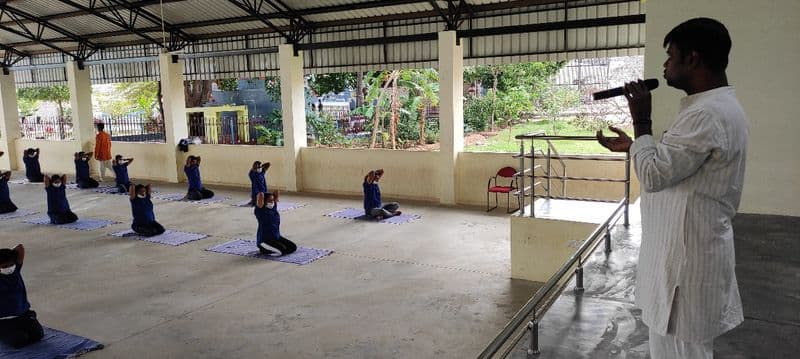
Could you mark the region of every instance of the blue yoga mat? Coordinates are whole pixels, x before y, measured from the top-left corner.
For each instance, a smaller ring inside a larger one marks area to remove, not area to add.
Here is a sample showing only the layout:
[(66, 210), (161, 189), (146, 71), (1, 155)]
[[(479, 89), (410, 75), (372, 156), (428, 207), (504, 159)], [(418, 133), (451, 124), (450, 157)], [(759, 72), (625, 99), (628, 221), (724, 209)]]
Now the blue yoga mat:
[(120, 237), (127, 237), (150, 242), (174, 246), (178, 246), (190, 242), (202, 239), (208, 237), (208, 235), (204, 234), (182, 232), (178, 231), (166, 230), (163, 234), (149, 237), (144, 237), (137, 235), (133, 230), (128, 230), (124, 231), (116, 232), (110, 234), (111, 236)]
[(102, 349), (104, 345), (93, 340), (45, 327), (44, 330), (44, 336), (41, 341), (19, 349), (15, 349), (0, 343), (0, 358), (7, 359), (41, 359), (64, 358), (73, 358), (91, 351)]
[(153, 194), (152, 198), (161, 200), (172, 201), (182, 201), (191, 203), (196, 204), (201, 204), (205, 205), (210, 204), (220, 203), (229, 198), (229, 197), (222, 198), (214, 197), (206, 199), (194, 201), (186, 199), (186, 193), (164, 193), (162, 194)]
[[(119, 222), (109, 220), (86, 218), (88, 219), (78, 219), (78, 221), (69, 224), (55, 225), (58, 227), (66, 228), (76, 230), (89, 231), (99, 229)], [(23, 221), (26, 223), (42, 225), (51, 225), (49, 217), (36, 217), (38, 218), (27, 219)]]
[(5, 220), (32, 215), (38, 213), (38, 211), (22, 209), (18, 209), (17, 211), (9, 213), (1, 214), (0, 215), (0, 220)]
[(363, 209), (345, 208), (345, 209), (326, 214), (326, 216), (337, 218), (351, 219), (373, 221), (383, 223), (394, 224), (398, 225), (408, 223), (421, 218), (421, 216), (414, 214), (403, 214), (380, 220), (374, 218), (366, 215)]
[(208, 251), (220, 253), (231, 254), (255, 258), (291, 263), (299, 265), (304, 265), (331, 254), (333, 250), (304, 247), (299, 246), (295, 252), (287, 255), (276, 257), (265, 255), (260, 253), (256, 246), (256, 241), (249, 240), (238, 239), (205, 249)]

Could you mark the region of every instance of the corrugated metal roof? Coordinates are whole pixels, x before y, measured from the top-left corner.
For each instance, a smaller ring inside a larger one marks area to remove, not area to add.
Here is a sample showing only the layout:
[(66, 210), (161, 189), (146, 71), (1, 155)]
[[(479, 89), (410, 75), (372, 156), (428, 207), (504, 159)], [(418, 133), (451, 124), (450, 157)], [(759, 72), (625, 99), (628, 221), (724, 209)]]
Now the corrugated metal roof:
[[(244, 11), (227, 1), (217, 0), (193, 0), (168, 3), (163, 4), (163, 8), (164, 20), (169, 23), (174, 24), (186, 23), (199, 21), (220, 19), (238, 17), (247, 15)], [(144, 7), (148, 11), (153, 14), (160, 17), (161, 13), (161, 3)]]
[[(644, 24), (639, 20), (619, 24), (582, 26), (568, 30), (558, 29), (564, 22), (585, 19), (607, 19), (645, 13), (644, 5), (638, 0), (566, 0), (569, 7), (565, 13), (563, 1), (542, 5), (532, 5), (527, 0), (468, 0), (477, 18), (465, 22), (461, 29), (473, 32), (462, 32), (465, 63), (502, 63), (549, 59), (567, 59), (599, 54), (638, 53), (644, 44)], [(395, 5), (385, 6), (386, 2), (359, 0), (282, 0), (296, 13), (316, 25), (314, 32), (301, 40), (307, 71), (319, 73), (357, 69), (412, 67), (435, 64), (438, 50), (434, 35), (445, 28), (445, 23), (428, 1), (393, 1)], [(157, 18), (152, 22), (140, 16), (135, 26), (159, 42), (163, 41), (159, 19), (163, 8), (164, 21), (179, 27), (186, 33), (197, 38), (183, 52), (198, 53), (269, 47), (289, 41), (271, 30), (269, 26), (228, 1), (216, 0), (165, 0), (163, 6), (157, 3), (143, 8)], [(156, 52), (160, 47), (101, 18), (86, 14), (63, 17), (65, 13), (75, 13), (76, 9), (51, 0), (19, 0), (3, 4), (37, 14), (61, 14), (52, 23), (109, 48), (100, 54), (117, 58), (142, 56), (144, 47), (120, 47), (115, 45), (148, 44), (148, 54)], [(260, 53), (201, 59), (187, 62), (186, 76), (196, 78), (270, 73), (277, 68), (277, 53)], [(23, 51), (40, 52), (53, 50), (43, 45), (21, 45), (32, 40), (0, 30), (0, 41)], [(290, 33), (287, 17), (265, 4), (262, 13), (275, 25)], [(126, 70), (139, 71), (128, 78), (142, 78), (141, 67), (116, 66), (112, 76), (124, 76)], [(45, 28), (44, 39), (63, 38), (63, 34)], [(57, 42), (58, 46), (73, 52), (77, 44), (72, 42)], [(405, 42), (415, 35), (424, 35), (425, 41)], [(2, 19), (4, 26), (15, 27), (7, 16)], [(535, 30), (541, 23), (556, 29)], [(491, 34), (479, 32), (501, 29), (503, 34)], [(440, 0), (436, 3), (446, 11), (447, 2)], [(380, 44), (386, 37), (393, 38), (393, 43)], [(97, 81), (112, 81), (107, 77), (95, 77)], [(95, 5), (102, 8), (107, 5), (100, 0)], [(524, 28), (533, 30), (517, 31), (513, 29)], [(79, 0), (87, 6), (89, 0)]]

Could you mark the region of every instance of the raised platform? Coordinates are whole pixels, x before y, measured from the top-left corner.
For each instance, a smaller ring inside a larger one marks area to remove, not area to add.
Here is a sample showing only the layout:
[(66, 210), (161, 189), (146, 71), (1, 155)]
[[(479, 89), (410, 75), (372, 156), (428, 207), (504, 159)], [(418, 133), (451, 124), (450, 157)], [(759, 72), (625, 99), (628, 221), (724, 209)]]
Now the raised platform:
[(540, 199), (534, 202), (535, 217), (530, 217), (530, 205), (525, 208), (526, 215), (522, 216), (517, 212), (511, 216), (511, 271), (512, 278), (523, 279), (540, 282), (546, 282), (576, 250), (598, 225), (604, 222), (613, 212), (618, 204), (612, 203), (572, 200)]

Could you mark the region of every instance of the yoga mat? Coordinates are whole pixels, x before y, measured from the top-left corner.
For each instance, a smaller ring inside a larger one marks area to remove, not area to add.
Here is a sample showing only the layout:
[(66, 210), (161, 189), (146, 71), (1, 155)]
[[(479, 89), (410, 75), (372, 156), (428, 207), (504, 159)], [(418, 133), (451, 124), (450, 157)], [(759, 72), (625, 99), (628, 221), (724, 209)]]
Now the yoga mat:
[(193, 201), (185, 199), (186, 193), (165, 193), (163, 194), (152, 194), (151, 198), (169, 201), (180, 201), (187, 202), (195, 204), (209, 204), (220, 203), (224, 200), (230, 197), (226, 197), (222, 199), (218, 198), (217, 196), (210, 198), (197, 201)]
[(66, 185), (65, 188), (70, 189), (80, 189), (77, 183), (70, 183)]
[(127, 230), (125, 231), (115, 232), (110, 234), (111, 236), (120, 237), (128, 237), (139, 240), (174, 246), (178, 246), (190, 242), (202, 239), (209, 236), (205, 234), (192, 233), (168, 230), (166, 230), (163, 234), (150, 237), (143, 237), (138, 235), (132, 230)]
[(38, 211), (21, 209), (17, 209), (17, 211), (4, 214), (0, 214), (0, 220), (6, 220), (21, 217), (32, 215), (38, 213)]
[(9, 359), (41, 359), (64, 358), (73, 358), (92, 351), (102, 349), (104, 345), (93, 340), (45, 327), (44, 330), (44, 337), (38, 342), (19, 349), (12, 348), (0, 342), (0, 358)]
[[(89, 231), (98, 229), (114, 224), (121, 223), (115, 221), (99, 219), (85, 218), (87, 219), (78, 219), (78, 221), (69, 224), (55, 225), (58, 227), (66, 228), (76, 230)], [(49, 217), (35, 217), (37, 218), (27, 219), (23, 222), (27, 223), (42, 225), (51, 225)]]
[[(116, 186), (108, 186), (104, 187), (99, 187), (94, 189), (94, 191), (98, 193), (115, 194), (121, 194)], [(121, 193), (124, 194), (128, 194), (126, 193)]]
[[(299, 208), (304, 207), (308, 205), (307, 203), (301, 203), (284, 201), (280, 201), (278, 204), (278, 212), (285, 212), (293, 210)], [(233, 205), (239, 207), (248, 207), (252, 208), (253, 206), (248, 205), (250, 199), (244, 200)]]
[(43, 183), (41, 182), (30, 182), (26, 179), (13, 179), (8, 181), (10, 182), (8, 183), (17, 184), (41, 184), (43, 187)]
[(408, 223), (421, 218), (421, 216), (414, 214), (403, 214), (385, 219), (378, 220), (365, 214), (363, 209), (345, 208), (345, 209), (326, 214), (326, 216), (337, 218), (351, 219), (371, 221), (398, 225)]
[(299, 246), (295, 252), (290, 254), (278, 257), (269, 256), (261, 253), (256, 246), (256, 240), (248, 240), (239, 239), (214, 246), (206, 249), (208, 251), (249, 257), (302, 265), (308, 264), (316, 260), (331, 254), (334, 250), (312, 248)]

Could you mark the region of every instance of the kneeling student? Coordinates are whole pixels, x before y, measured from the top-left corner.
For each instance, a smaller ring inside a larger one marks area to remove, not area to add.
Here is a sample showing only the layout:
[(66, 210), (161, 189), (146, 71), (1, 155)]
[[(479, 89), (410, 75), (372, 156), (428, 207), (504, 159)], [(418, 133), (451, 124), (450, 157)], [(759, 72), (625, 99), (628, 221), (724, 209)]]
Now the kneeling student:
[(36, 313), (30, 309), (24, 282), (21, 275), (25, 254), (25, 250), (22, 244), (19, 244), (12, 249), (4, 248), (0, 250), (0, 342), (15, 348), (20, 348), (40, 341), (44, 337), (43, 329), (37, 318)]
[(214, 196), (214, 192), (207, 189), (203, 186), (199, 168), (201, 160), (200, 156), (188, 156), (184, 171), (188, 180), (188, 190), (186, 198), (190, 200), (199, 200), (211, 198)]
[(165, 231), (164, 227), (156, 221), (153, 209), (153, 204), (151, 200), (151, 190), (150, 185), (135, 185), (131, 184), (129, 189), (133, 220), (131, 229), (139, 235), (145, 237), (149, 237), (163, 234)]
[(59, 176), (54, 174), (52, 177), (45, 176), (44, 179), (45, 188), (47, 196), (48, 215), (52, 224), (64, 224), (76, 222), (78, 219), (77, 215), (71, 211), (66, 195), (65, 187), (66, 179), (66, 175)]
[(123, 156), (118, 154), (115, 157), (112, 163), (112, 168), (115, 173), (115, 181), (117, 189), (119, 193), (127, 193), (131, 183), (129, 179), (128, 171), (127, 167), (135, 160), (132, 158), (123, 158)]
[(272, 256), (280, 256), (292, 253), (296, 251), (297, 247), (293, 242), (281, 236), (280, 231), (280, 216), (277, 205), (279, 194), (276, 190), (275, 194), (262, 192), (257, 195), (256, 205), (254, 213), (258, 221), (257, 237), (257, 246), (260, 252)]
[(82, 151), (74, 153), (74, 161), (76, 172), (76, 181), (78, 188), (84, 189), (91, 188), (96, 188), (100, 185), (97, 181), (91, 178), (90, 173), (89, 160), (91, 159), (93, 152), (86, 153)]

